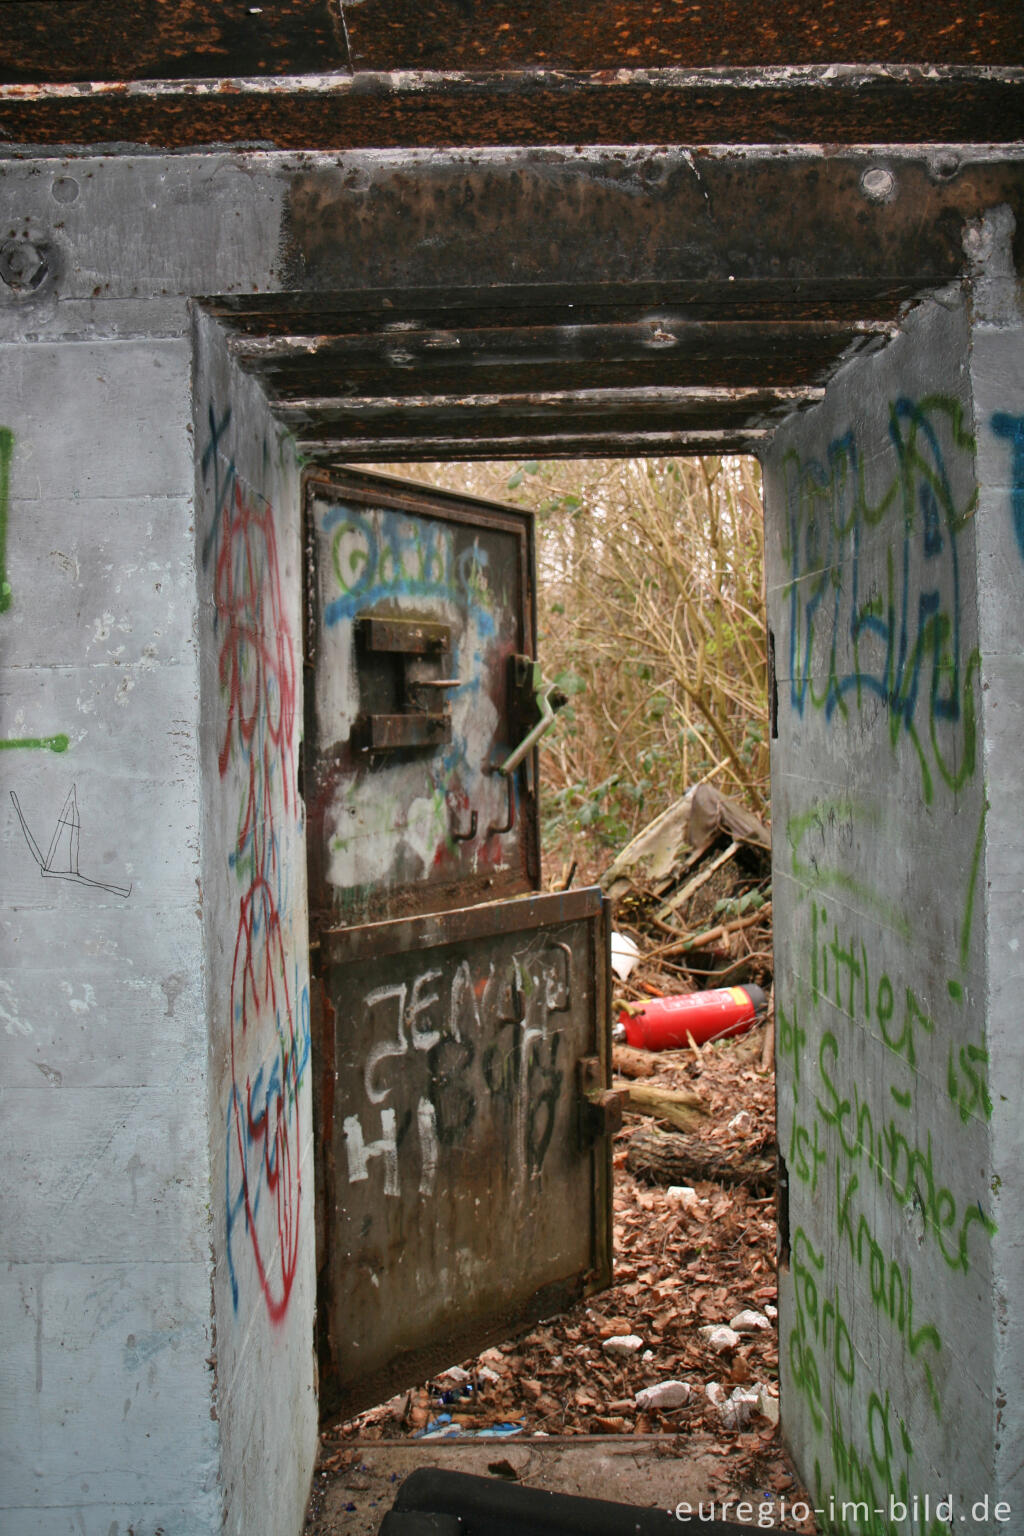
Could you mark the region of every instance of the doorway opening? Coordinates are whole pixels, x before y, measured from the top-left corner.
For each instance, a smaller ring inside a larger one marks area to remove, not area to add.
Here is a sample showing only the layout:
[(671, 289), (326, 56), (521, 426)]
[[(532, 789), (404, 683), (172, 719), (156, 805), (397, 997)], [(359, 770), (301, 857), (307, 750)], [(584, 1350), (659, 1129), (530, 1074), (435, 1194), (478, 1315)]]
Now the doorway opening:
[(320, 1475), (359, 1499), (383, 1452), (401, 1443), (426, 1455), (459, 1443), (511, 1477), (537, 1437), (565, 1442), (593, 1437), (624, 1447), (660, 1437), (667, 1452), (729, 1457), (723, 1492), (745, 1486), (782, 1499), (795, 1485), (778, 1436), (770, 831), (768, 812), (769, 691), (759, 470), (753, 459), (648, 459), (382, 464), (374, 472), (525, 509), (535, 516), (538, 575), (538, 656), (544, 674), (566, 701), (540, 750), (541, 888), (548, 892), (600, 884), (613, 905), (613, 1020), (626, 1022), (657, 999), (740, 990), (765, 998), (750, 1028), (723, 1024), (665, 1051), (616, 1045), (612, 1069), (626, 1117), (614, 1144), (614, 1270), (611, 1289), (400, 1391), (382, 1404), (324, 1428)]

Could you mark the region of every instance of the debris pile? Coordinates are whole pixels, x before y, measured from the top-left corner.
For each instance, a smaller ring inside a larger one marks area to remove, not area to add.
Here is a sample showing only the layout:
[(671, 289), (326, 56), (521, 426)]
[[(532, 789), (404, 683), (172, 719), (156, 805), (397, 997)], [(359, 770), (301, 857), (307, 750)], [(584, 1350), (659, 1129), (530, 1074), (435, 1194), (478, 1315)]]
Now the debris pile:
[(627, 943), (639, 952), (640, 962), (625, 977), (618, 967), (622, 996), (636, 1000), (707, 986), (719, 987), (771, 980), (770, 834), (763, 824), (741, 805), (707, 784), (697, 785), (633, 839), (601, 877), (600, 883), (613, 904), (619, 945)]

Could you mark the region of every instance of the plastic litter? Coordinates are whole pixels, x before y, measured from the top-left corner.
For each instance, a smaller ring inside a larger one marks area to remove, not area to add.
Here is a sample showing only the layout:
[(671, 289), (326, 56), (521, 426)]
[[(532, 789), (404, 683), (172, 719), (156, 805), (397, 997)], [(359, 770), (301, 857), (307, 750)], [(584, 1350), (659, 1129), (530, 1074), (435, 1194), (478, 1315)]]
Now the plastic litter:
[(637, 963), (640, 956), (640, 952), (635, 942), (629, 937), (613, 931), (610, 938), (611, 960), (611, 968), (620, 980), (626, 980)]

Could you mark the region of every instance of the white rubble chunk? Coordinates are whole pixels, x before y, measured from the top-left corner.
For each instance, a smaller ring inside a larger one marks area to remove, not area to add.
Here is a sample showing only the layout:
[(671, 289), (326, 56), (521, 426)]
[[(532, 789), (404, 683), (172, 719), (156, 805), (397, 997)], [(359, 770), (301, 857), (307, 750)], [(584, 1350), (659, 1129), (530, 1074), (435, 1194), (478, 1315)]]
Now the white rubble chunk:
[(720, 1325), (706, 1325), (699, 1329), (700, 1336), (704, 1338), (711, 1349), (720, 1353), (734, 1348), (740, 1343), (740, 1335), (731, 1328)]
[(778, 1398), (771, 1394), (767, 1387), (762, 1384), (758, 1390), (758, 1412), (773, 1425), (778, 1424), (780, 1411)]
[(707, 1202), (701, 1200), (694, 1188), (687, 1186), (669, 1186), (666, 1191), (666, 1198), (673, 1203), (680, 1205), (687, 1210), (698, 1208)]
[(638, 1336), (631, 1334), (629, 1335), (617, 1335), (604, 1340), (602, 1348), (605, 1353), (617, 1357), (627, 1357), (640, 1351), (643, 1347), (643, 1340)]
[(727, 1428), (738, 1429), (746, 1427), (754, 1413), (760, 1411), (760, 1401), (759, 1390), (746, 1387), (737, 1387), (726, 1401), (721, 1404), (720, 1412), (723, 1423)]
[(635, 1394), (635, 1401), (638, 1408), (667, 1410), (682, 1406), (688, 1401), (691, 1392), (690, 1383), (678, 1380), (666, 1380), (642, 1389)]
[(728, 1123), (728, 1129), (739, 1134), (748, 1134), (752, 1127), (752, 1117), (748, 1111), (742, 1110), (735, 1115)]
[(743, 1310), (730, 1320), (729, 1327), (739, 1334), (748, 1334), (768, 1330), (771, 1326), (768, 1318), (762, 1313), (750, 1310)]

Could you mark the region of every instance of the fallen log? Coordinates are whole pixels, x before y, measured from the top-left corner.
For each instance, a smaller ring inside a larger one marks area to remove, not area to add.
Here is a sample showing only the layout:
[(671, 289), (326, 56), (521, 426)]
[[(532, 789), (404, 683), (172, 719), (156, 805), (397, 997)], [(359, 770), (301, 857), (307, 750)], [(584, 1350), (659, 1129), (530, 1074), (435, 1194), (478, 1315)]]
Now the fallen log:
[(703, 1180), (729, 1185), (744, 1185), (756, 1193), (768, 1194), (775, 1188), (776, 1168), (774, 1155), (726, 1153), (703, 1142), (699, 1138), (677, 1133), (667, 1133), (640, 1127), (633, 1133), (627, 1153), (626, 1169), (642, 1182), (667, 1186), (691, 1184)]
[(615, 1071), (625, 1078), (638, 1078), (654, 1075), (664, 1066), (664, 1062), (660, 1060), (658, 1054), (629, 1046), (616, 1044), (612, 1047), (612, 1064)]
[(623, 1079), (615, 1079), (612, 1088), (626, 1095), (625, 1108), (634, 1113), (664, 1120), (684, 1131), (696, 1130), (706, 1117), (707, 1111), (700, 1097), (692, 1092), (664, 1088), (645, 1083), (630, 1082)]

